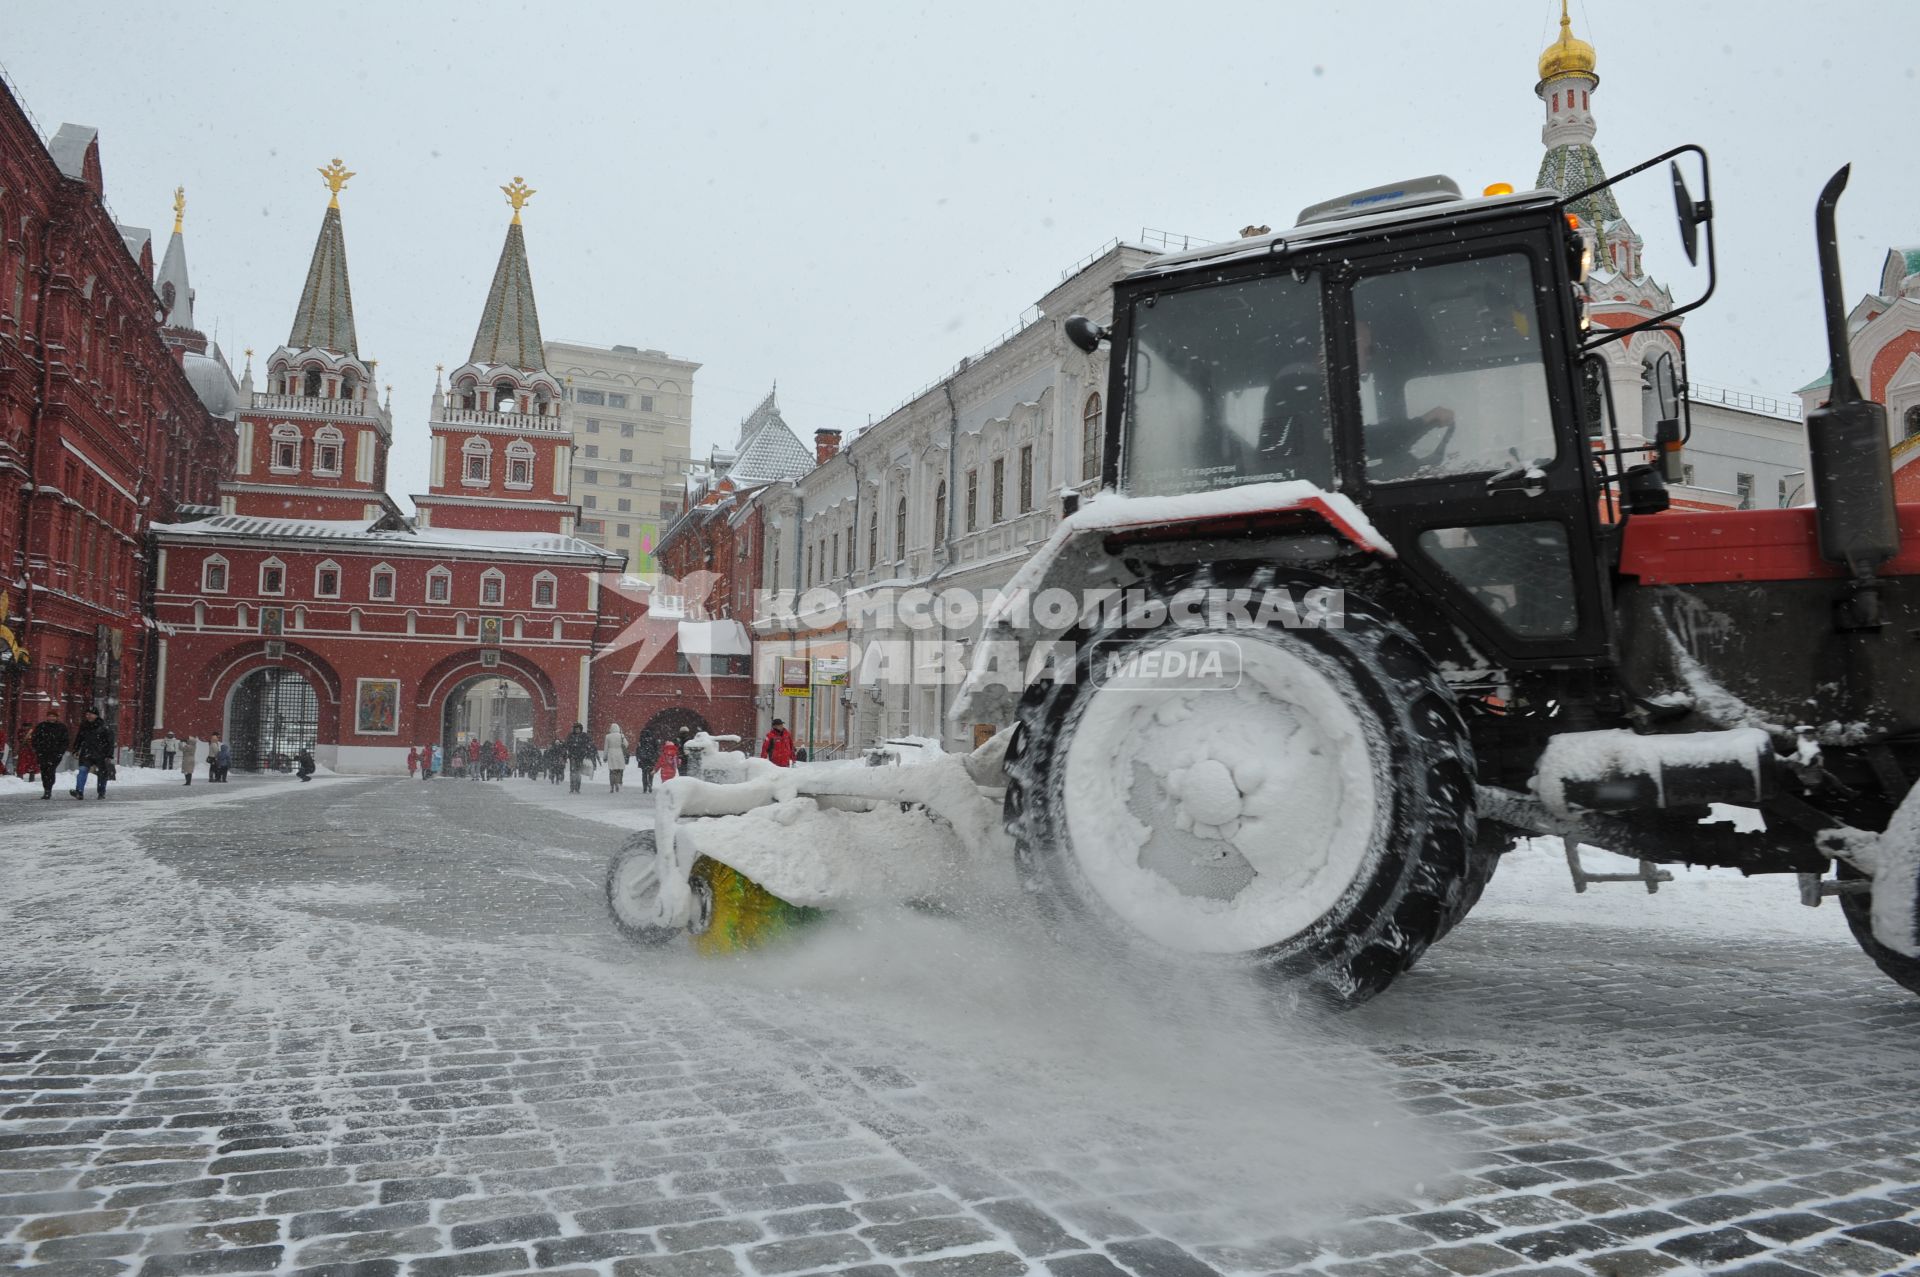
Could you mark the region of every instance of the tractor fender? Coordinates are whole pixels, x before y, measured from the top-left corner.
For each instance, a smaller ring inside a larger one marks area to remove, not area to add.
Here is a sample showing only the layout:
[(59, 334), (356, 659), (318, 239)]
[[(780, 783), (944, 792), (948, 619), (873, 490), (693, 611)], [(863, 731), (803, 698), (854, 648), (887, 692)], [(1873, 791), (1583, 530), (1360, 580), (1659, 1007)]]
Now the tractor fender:
[(1010, 722), (1016, 694), (1004, 686), (1002, 673), (994, 666), (994, 645), (1016, 642), (1024, 659), (1034, 642), (1046, 636), (1025, 605), (1041, 591), (1056, 587), (1087, 588), (1112, 575), (1113, 543), (1146, 543), (1221, 534), (1241, 535), (1264, 524), (1279, 527), (1306, 525), (1326, 530), (1347, 547), (1388, 558), (1397, 557), (1393, 547), (1350, 498), (1303, 480), (1287, 480), (1175, 496), (1129, 497), (1103, 491), (1060, 523), (1048, 539), (1006, 584), (983, 618), (980, 643), (948, 715), (954, 723), (975, 719)]

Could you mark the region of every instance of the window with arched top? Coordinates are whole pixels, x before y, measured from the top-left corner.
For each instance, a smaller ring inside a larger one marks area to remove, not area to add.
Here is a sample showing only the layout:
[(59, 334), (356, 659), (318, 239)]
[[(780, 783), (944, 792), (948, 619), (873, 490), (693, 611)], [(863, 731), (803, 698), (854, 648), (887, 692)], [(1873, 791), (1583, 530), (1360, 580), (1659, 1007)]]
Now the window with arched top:
[(429, 571), (427, 576), (425, 598), (428, 603), (448, 604), (451, 596), (451, 572), (443, 567), (437, 567)]
[(395, 571), (390, 565), (382, 563), (372, 568), (369, 584), (369, 597), (376, 601), (392, 601), (395, 596)]
[(471, 378), (461, 380), (456, 387), (460, 408), (467, 410), (475, 410), (478, 406), (476, 399), (476, 384)]
[(262, 595), (278, 596), (285, 594), (286, 576), (285, 563), (276, 557), (268, 559), (261, 564), (259, 571), (258, 592)]
[(1100, 392), (1094, 391), (1088, 395), (1083, 412), (1081, 474), (1082, 481), (1099, 477), (1103, 449), (1102, 414), (1102, 398)]
[(507, 466), (506, 475), (506, 487), (516, 489), (531, 489), (533, 485), (535, 451), (531, 444), (523, 440), (515, 440), (506, 447)]
[(497, 569), (489, 569), (482, 574), (480, 585), (480, 603), (484, 606), (500, 606), (504, 599), (505, 575)]
[(353, 399), (357, 388), (357, 382), (351, 373), (343, 373), (341, 381), (340, 397), (344, 399)]
[(556, 606), (557, 588), (557, 579), (551, 572), (541, 572), (534, 577), (532, 601), (535, 608), (552, 608)]
[(341, 593), (341, 570), (339, 564), (331, 560), (325, 560), (315, 568), (314, 594), (315, 598), (339, 598)]
[(904, 560), (907, 546), (907, 499), (903, 496), (897, 502), (894, 556), (895, 560)]
[(492, 445), (486, 440), (476, 436), (468, 439), (462, 447), (463, 459), (463, 484), (467, 486), (484, 486), (489, 483), (492, 453)]
[(948, 491), (946, 482), (942, 480), (937, 484), (934, 505), (932, 535), (934, 544), (938, 545), (945, 540), (947, 529), (947, 513)]
[(341, 431), (331, 426), (326, 426), (315, 432), (313, 470), (316, 475), (329, 476), (338, 476), (342, 471), (345, 437)]
[(273, 473), (292, 474), (300, 472), (303, 437), (299, 428), (289, 423), (280, 423), (271, 429), (269, 439), (270, 452), (269, 468)]
[(867, 548), (867, 560), (869, 569), (878, 562), (877, 546), (878, 524), (878, 512), (877, 504), (870, 512)]
[(322, 394), (323, 380), (321, 371), (316, 368), (309, 368), (304, 375), (302, 389), (302, 393), (309, 397), (318, 397)]
[(203, 561), (201, 589), (207, 593), (226, 593), (228, 589), (228, 561), (222, 556), (214, 555)]
[(503, 380), (495, 384), (493, 392), (493, 409), (498, 412), (511, 412), (515, 410), (516, 389), (512, 382)]

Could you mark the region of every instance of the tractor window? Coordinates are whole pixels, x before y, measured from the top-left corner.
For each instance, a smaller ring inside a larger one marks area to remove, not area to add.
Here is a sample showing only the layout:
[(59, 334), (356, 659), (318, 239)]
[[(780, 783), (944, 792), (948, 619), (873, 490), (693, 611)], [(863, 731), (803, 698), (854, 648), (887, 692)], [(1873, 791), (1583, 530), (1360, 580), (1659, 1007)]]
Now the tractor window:
[(1368, 481), (1374, 484), (1503, 470), (1518, 464), (1551, 462), (1557, 451), (1548, 396), (1532, 268), (1526, 254), (1514, 252), (1480, 259), (1437, 264), (1358, 280), (1352, 293)]
[(1123, 490), (1133, 495), (1176, 495), (1275, 480), (1306, 479), (1328, 490), (1334, 485), (1319, 278), (1285, 274), (1146, 297), (1134, 306), (1130, 388), (1122, 439)]
[(1573, 634), (1578, 620), (1567, 531), (1560, 523), (1548, 521), (1433, 529), (1421, 533), (1417, 544), (1425, 556), (1474, 596), (1501, 625), (1522, 639), (1551, 639)]

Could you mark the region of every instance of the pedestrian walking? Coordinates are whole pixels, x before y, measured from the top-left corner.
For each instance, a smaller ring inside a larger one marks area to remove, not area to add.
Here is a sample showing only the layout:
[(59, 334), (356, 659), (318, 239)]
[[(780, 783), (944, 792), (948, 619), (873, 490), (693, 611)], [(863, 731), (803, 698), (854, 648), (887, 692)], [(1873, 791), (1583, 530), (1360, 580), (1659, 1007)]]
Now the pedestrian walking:
[(420, 752), (417, 746), (409, 748), (407, 756), (407, 766), (410, 779), (417, 779), (420, 763)]
[(603, 741), (603, 755), (608, 771), (610, 792), (616, 793), (621, 790), (624, 770), (628, 760), (627, 742), (618, 722), (612, 723)]
[(184, 776), (184, 783), (190, 787), (201, 744), (197, 737), (189, 736), (180, 742), (179, 759), (180, 769)]
[(228, 782), (232, 759), (231, 746), (222, 738), (216, 735), (210, 754), (209, 766), (212, 780), (222, 783)]
[(39, 776), (39, 764), (37, 754), (32, 743), (32, 732), (30, 731), (22, 738), (16, 761), (17, 766), (16, 773), (22, 779), (38, 780)]
[(36, 758), (37, 768), (43, 788), (43, 799), (50, 799), (58, 767), (67, 750), (70, 740), (70, 731), (51, 707), (45, 719), (34, 727), (28, 740)]
[(575, 722), (564, 743), (563, 750), (568, 768), (570, 793), (580, 793), (583, 772), (590, 761), (598, 756), (581, 722)]
[(83, 800), (89, 775), (96, 780), (97, 798), (104, 799), (108, 782), (112, 775), (114, 748), (114, 735), (112, 729), (94, 709), (89, 708), (84, 714), (81, 728), (74, 738), (72, 747), (78, 763), (72, 795), (76, 800)]
[(763, 741), (760, 756), (780, 767), (790, 767), (795, 759), (794, 740), (781, 718), (774, 718), (771, 729)]
[(443, 745), (436, 743), (432, 746), (428, 772), (429, 778), (436, 777), (441, 774), (444, 764)]
[(183, 745), (169, 729), (162, 743), (162, 757), (160, 765), (163, 770), (172, 770), (177, 754)]

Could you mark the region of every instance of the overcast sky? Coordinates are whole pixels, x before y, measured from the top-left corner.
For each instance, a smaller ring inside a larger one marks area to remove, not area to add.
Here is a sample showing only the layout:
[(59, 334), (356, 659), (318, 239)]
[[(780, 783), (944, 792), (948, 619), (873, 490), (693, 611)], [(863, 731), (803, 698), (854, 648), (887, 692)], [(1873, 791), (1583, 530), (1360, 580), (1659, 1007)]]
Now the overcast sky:
[[(337, 154), (358, 174), (342, 198), (360, 347), (393, 386), (397, 434), (389, 482), (402, 496), (425, 487), (427, 402), (436, 365), (464, 362), (510, 214), (498, 187), (518, 173), (539, 190), (524, 218), (545, 336), (661, 349), (704, 364), (695, 381), (694, 452), (726, 439), (772, 382), (795, 429), (860, 427), (996, 338), (1082, 257), (1147, 228), (1222, 240), (1250, 222), (1285, 227), (1306, 203), (1399, 178), (1443, 171), (1471, 192), (1499, 179), (1530, 187), (1542, 153), (1534, 64), (1557, 26), (1557, 0), (1180, 3), (586, 4), (114, 5), (18, 0), (0, 59), (45, 133), (67, 120), (99, 127), (108, 199), (120, 220), (167, 232), (174, 185), (188, 188), (187, 246), (200, 323), (234, 358), (284, 342), (327, 196), (315, 169)], [(1856, 0), (1819, 10), (1798, 0), (1574, 0), (1574, 32), (1597, 46), (1599, 150), (1613, 172), (1684, 140), (1711, 152), (1722, 270), (1720, 293), (1686, 324), (1694, 379), (1783, 398), (1825, 367), (1810, 214), (1820, 184), (1842, 161), (1856, 165), (1841, 219), (1849, 299), (1873, 287), (1887, 246), (1920, 242), (1920, 176), (1898, 122), (1914, 94), (1920, 3)], [(1658, 279), (1677, 275), (1666, 195), (1649, 182), (1624, 199)]]

